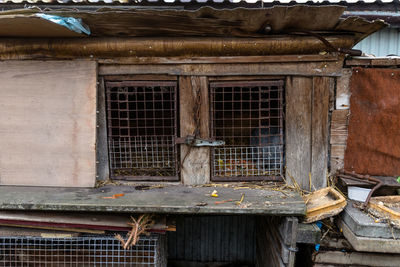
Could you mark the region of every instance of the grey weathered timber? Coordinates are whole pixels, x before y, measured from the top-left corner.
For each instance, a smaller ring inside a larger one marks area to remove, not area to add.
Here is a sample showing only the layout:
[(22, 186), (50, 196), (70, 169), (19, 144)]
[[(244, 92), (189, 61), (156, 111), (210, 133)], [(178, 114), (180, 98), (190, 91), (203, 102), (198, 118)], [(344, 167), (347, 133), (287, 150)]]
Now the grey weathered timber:
[(329, 100), (330, 88), (334, 86), (334, 82), (333, 78), (325, 77), (313, 77), (312, 107), (311, 144), (311, 185), (313, 190), (317, 190), (326, 187), (327, 181), (328, 153), (329, 139)]
[[(188, 214), (192, 213), (205, 214), (252, 214), (275, 215), (286, 215), (301, 216), (305, 214), (305, 204), (297, 192), (286, 190), (287, 197), (282, 199), (282, 193), (273, 190), (245, 189), (239, 189), (220, 187), (192, 187), (166, 184), (164, 188), (155, 188), (147, 190), (136, 190), (134, 186), (109, 186), (88, 189), (82, 188), (54, 188), (0, 186), (0, 210), (50, 210), (83, 211), (122, 212), (153, 213), (169, 213)], [(216, 205), (214, 201), (233, 200), (240, 200), (242, 194), (246, 194), (242, 205), (236, 205), (234, 201)], [(124, 194), (124, 196), (114, 199), (104, 199), (115, 194)], [(218, 190), (219, 198), (210, 197), (212, 190)], [(203, 202), (208, 205), (203, 206)]]
[(383, 238), (361, 237), (355, 235), (343, 220), (339, 220), (338, 224), (341, 228), (345, 237), (356, 251), (370, 252), (389, 253), (400, 253), (400, 240), (396, 239)]
[(334, 62), (302, 62), (298, 63), (294, 62), (284, 63), (268, 63), (226, 64), (175, 64), (163, 65), (159, 64), (139, 65), (99, 65), (99, 75), (113, 75), (136, 74), (160, 74), (183, 75), (210, 76), (233, 75), (284, 75), (307, 76), (340, 76), (341, 66), (340, 61), (336, 61)]
[(367, 253), (353, 252), (331, 251), (324, 251), (316, 254), (314, 260), (314, 267), (319, 266), (325, 266), (323, 267), (332, 266), (361, 266), (384, 267), (398, 267), (400, 260), (400, 254), (391, 254)]
[(58, 186), (73, 187), (85, 187), (94, 186), (96, 173), (96, 138), (97, 64), (93, 61), (4, 61), (0, 63), (0, 78), (1, 82), (0, 91), (0, 145), (1, 149), (0, 158), (0, 185)]
[[(180, 136), (185, 137), (189, 135), (194, 135), (197, 127), (199, 127), (199, 138), (207, 139), (209, 136), (209, 110), (208, 87), (207, 77), (189, 76), (183, 76), (179, 78), (180, 95), (179, 93), (180, 103)], [(210, 147), (191, 147), (187, 145), (181, 145), (180, 162), (181, 160), (181, 181), (186, 185), (191, 185), (206, 184), (210, 182)], [(197, 108), (199, 108), (200, 114), (198, 125), (194, 118), (197, 112)], [(197, 93), (200, 93), (200, 103), (197, 103)]]
[(97, 180), (107, 180), (109, 177), (109, 158), (108, 154), (107, 131), (106, 108), (105, 90), (104, 79), (101, 78), (98, 82), (99, 83), (98, 88), (97, 116), (97, 125), (96, 148), (96, 162), (97, 166), (96, 171)]
[(286, 149), (286, 177), (288, 182), (292, 182), (290, 178), (291, 177), (299, 184), (301, 188), (308, 190), (310, 188), (309, 181), (309, 175), (311, 172), (311, 111), (313, 82), (313, 78), (299, 77), (289, 77), (286, 81)]
[(298, 229), (298, 219), (295, 217), (287, 217), (283, 218), (273, 217), (264, 218), (266, 217), (257, 219), (257, 242), (258, 246), (257, 251), (257, 262), (258, 266), (270, 266), (274, 267), (281, 266), (290, 267), (294, 266), (295, 260), (295, 254), (297, 250), (296, 246)]
[(303, 223), (299, 223), (298, 227), (297, 242), (297, 243), (312, 244), (316, 244), (320, 242), (321, 236), (321, 231), (319, 227), (315, 224), (313, 223), (307, 224)]
[(353, 201), (349, 201), (349, 202), (342, 214), (342, 219), (353, 233), (357, 236), (365, 237), (384, 238), (394, 239), (392, 238), (400, 239), (400, 229), (390, 227), (387, 223), (377, 222), (371, 217), (366, 213), (362, 211), (357, 208), (353, 207)]
[(286, 55), (254, 56), (231, 56), (209, 57), (206, 56), (202, 57), (142, 57), (131, 57), (113, 58), (103, 59), (105, 58), (98, 59), (99, 64), (184, 64), (225, 63), (256, 63), (297, 62), (317, 62), (321, 61), (325, 62), (336, 61), (340, 61), (343, 59), (337, 54), (331, 53), (326, 55)]

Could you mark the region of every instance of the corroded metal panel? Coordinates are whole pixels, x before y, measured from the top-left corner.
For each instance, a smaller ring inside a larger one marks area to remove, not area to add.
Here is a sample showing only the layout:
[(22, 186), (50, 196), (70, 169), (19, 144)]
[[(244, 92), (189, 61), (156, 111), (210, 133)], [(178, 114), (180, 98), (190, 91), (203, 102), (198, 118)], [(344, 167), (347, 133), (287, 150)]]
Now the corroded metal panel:
[(372, 69), (355, 68), (351, 80), (351, 93), (350, 106), (351, 110), (347, 146), (345, 154), (345, 169), (351, 171), (362, 174), (396, 176), (400, 174), (400, 129), (399, 125), (400, 117), (399, 109), (400, 103), (400, 70), (396, 69)]

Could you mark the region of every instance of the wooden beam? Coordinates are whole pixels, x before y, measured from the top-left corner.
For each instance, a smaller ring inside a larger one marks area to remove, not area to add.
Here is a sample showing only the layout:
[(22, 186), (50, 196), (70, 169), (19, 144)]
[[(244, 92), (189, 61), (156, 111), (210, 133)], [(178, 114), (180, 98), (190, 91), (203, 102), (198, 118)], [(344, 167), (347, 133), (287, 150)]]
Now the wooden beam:
[[(209, 110), (208, 87), (207, 77), (191, 76), (182, 76), (179, 78), (180, 94), (180, 133), (181, 137), (194, 134), (197, 126), (194, 117), (199, 104), (200, 114), (199, 129), (201, 138), (209, 138), (210, 135), (209, 130)], [(207, 147), (190, 147), (186, 145), (181, 145), (181, 179), (183, 183), (189, 185), (204, 184), (210, 182), (210, 149)], [(200, 93), (200, 103), (197, 103), (197, 94)]]
[(119, 75), (142, 74), (158, 74), (181, 75), (210, 76), (257, 75), (312, 76), (341, 76), (341, 61), (334, 61), (332, 62), (302, 62), (298, 63), (294, 62), (288, 63), (260, 63), (238, 64), (178, 64), (162, 65), (158, 64), (144, 65), (100, 65), (99, 70), (99, 75)]
[[(200, 37), (132, 37), (64, 38), (2, 38), (0, 44), (0, 60), (13, 59), (51, 58), (55, 59), (87, 58), (98, 59), (102, 58), (151, 57), (185, 57), (254, 56), (283, 55), (295, 55), (300, 53), (306, 55), (316, 55), (326, 50), (325, 44), (313, 36), (282, 36), (265, 36), (264, 38)], [(330, 35), (323, 37), (335, 47), (352, 48), (354, 41), (354, 35)]]
[(315, 77), (313, 80), (312, 111), (311, 142), (312, 147), (311, 156), (311, 182), (313, 190), (317, 190), (326, 186), (326, 181), (328, 161), (329, 131), (329, 98), (330, 88), (334, 87), (334, 82), (333, 78), (323, 77)]
[(268, 63), (307, 62), (328, 62), (341, 60), (337, 53), (330, 53), (332, 54), (322, 55), (317, 54), (313, 55), (283, 55), (279, 56), (275, 55), (265, 56), (232, 56), (210, 57), (126, 57), (118, 58), (98, 59), (99, 64), (172, 64), (206, 64), (229, 63)]
[(288, 182), (291, 182), (290, 176), (304, 189), (309, 189), (309, 175), (311, 171), (311, 113), (312, 94), (313, 88), (313, 79), (304, 77), (288, 77), (286, 81), (286, 175)]

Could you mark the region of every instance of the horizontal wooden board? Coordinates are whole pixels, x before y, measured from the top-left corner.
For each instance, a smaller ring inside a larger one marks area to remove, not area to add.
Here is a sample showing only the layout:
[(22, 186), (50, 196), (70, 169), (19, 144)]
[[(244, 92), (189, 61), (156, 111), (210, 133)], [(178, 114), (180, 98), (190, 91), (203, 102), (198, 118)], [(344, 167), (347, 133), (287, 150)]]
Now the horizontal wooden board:
[(6, 61), (0, 63), (0, 79), (2, 83), (0, 90), (0, 113), (2, 117), (0, 121), (0, 146), (2, 150), (0, 154), (0, 185), (9, 185), (87, 187), (94, 186), (95, 180), (95, 144), (96, 122), (96, 63), (92, 61)]
[(331, 144), (342, 145), (346, 145), (348, 133), (348, 122), (349, 110), (343, 109), (345, 110), (335, 110), (332, 112), (331, 125), (331, 135), (330, 142)]
[(334, 62), (302, 62), (298, 63), (294, 62), (288, 63), (265, 63), (233, 64), (178, 64), (162, 65), (158, 64), (144, 65), (100, 65), (99, 70), (99, 75), (115, 75), (138, 74), (159, 74), (182, 75), (211, 76), (249, 75), (288, 75), (311, 76), (340, 76), (341, 66), (338, 60)]

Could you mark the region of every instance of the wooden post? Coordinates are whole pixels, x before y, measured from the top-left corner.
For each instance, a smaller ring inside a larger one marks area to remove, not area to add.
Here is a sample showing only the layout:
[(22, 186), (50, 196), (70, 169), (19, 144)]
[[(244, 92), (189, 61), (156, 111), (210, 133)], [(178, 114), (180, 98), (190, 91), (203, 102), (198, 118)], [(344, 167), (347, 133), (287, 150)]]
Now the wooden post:
[(328, 152), (328, 136), (329, 126), (328, 122), (329, 114), (329, 96), (330, 88), (334, 86), (334, 82), (332, 78), (326, 77), (314, 77), (313, 80), (312, 107), (312, 123), (311, 130), (312, 128), (311, 137), (312, 141), (311, 160), (311, 181), (312, 189), (315, 190), (325, 187), (327, 184), (326, 178), (327, 174)]
[(292, 183), (290, 176), (298, 183), (301, 188), (305, 189), (309, 189), (309, 175), (311, 172), (311, 109), (312, 98), (313, 79), (304, 77), (288, 77), (286, 81), (286, 176), (288, 183)]
[[(197, 105), (196, 102), (198, 88), (201, 94), (200, 99), (200, 138), (209, 138), (209, 110), (208, 87), (207, 77), (201, 76), (182, 76), (179, 78), (180, 96), (180, 136), (183, 137), (193, 134), (196, 128), (196, 123), (194, 117)], [(186, 145), (181, 145), (181, 179), (183, 183), (189, 185), (204, 184), (210, 182), (210, 148), (206, 147), (190, 147)]]

